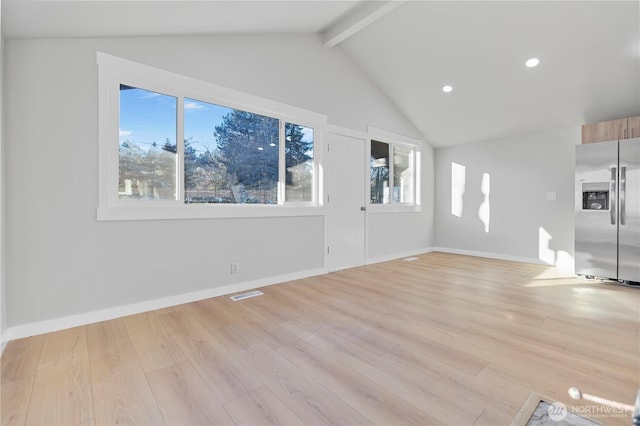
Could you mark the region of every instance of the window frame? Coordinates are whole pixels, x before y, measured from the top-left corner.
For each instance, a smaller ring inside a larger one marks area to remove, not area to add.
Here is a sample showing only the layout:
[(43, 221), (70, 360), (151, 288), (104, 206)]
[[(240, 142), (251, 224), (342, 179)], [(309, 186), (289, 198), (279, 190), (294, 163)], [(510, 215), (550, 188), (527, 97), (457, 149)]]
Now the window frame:
[[(97, 51), (98, 79), (98, 129), (99, 163), (97, 220), (188, 219), (207, 218), (291, 216), (315, 216), (324, 214), (323, 191), (323, 148), (327, 133), (327, 116), (239, 91), (103, 53)], [(211, 204), (185, 203), (184, 162), (184, 98), (193, 99), (271, 117), (279, 120), (279, 165), (278, 204)], [(176, 141), (177, 147), (176, 184), (177, 200), (140, 200), (122, 199), (118, 197), (119, 166), (120, 84), (177, 97), (177, 118)], [(313, 128), (314, 135), (313, 160), (313, 201), (298, 201), (288, 202), (284, 199), (286, 183), (283, 179), (285, 172), (285, 123)]]
[(367, 162), (368, 166), (367, 171), (367, 192), (366, 196), (368, 207), (370, 213), (411, 212), (418, 212), (422, 211), (421, 197), (421, 149), (422, 143), (420, 140), (371, 127), (369, 127), (366, 148), (366, 152), (369, 160), (371, 155), (371, 142), (374, 141), (385, 143), (389, 145), (389, 187), (393, 189), (394, 171), (394, 163), (393, 159), (394, 151), (394, 146), (410, 150), (414, 153), (412, 163), (414, 172), (413, 175), (414, 182), (413, 189), (413, 202), (409, 203), (403, 203), (393, 202), (393, 197), (391, 193), (391, 202), (387, 204), (371, 203), (371, 174), (370, 161)]

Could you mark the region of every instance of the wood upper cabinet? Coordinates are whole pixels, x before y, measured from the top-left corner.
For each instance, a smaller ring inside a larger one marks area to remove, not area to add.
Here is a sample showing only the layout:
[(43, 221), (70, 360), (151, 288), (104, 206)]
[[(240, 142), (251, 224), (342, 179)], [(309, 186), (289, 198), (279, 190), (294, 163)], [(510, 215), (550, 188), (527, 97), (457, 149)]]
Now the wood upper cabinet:
[(589, 124), (582, 126), (582, 144), (627, 139), (634, 137), (640, 137), (640, 116), (634, 117)]
[(582, 126), (582, 144), (616, 140), (623, 139), (624, 131), (627, 126), (627, 119), (622, 119), (618, 120), (614, 120), (590, 124)]
[(640, 116), (629, 118), (628, 117), (627, 134), (626, 138), (636, 138), (640, 137)]

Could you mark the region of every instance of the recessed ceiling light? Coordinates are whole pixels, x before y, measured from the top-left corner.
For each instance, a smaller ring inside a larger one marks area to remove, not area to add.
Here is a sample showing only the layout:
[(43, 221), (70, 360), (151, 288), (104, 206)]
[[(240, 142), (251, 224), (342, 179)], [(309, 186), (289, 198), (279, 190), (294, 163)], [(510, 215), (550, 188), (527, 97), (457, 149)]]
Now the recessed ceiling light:
[(452, 92), (453, 88), (451, 85), (446, 85), (442, 87), (442, 91), (446, 93), (448, 93)]
[(536, 67), (539, 63), (540, 62), (538, 58), (531, 58), (526, 61), (525, 65), (530, 68)]

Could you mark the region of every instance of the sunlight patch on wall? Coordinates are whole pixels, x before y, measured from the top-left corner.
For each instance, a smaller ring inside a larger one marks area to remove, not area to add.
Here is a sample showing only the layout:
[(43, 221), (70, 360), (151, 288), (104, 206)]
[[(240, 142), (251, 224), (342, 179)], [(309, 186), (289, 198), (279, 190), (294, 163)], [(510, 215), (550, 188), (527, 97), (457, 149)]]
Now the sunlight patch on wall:
[(575, 268), (575, 261), (573, 256), (569, 252), (562, 250), (558, 250), (557, 255), (556, 266), (561, 270), (573, 273)]
[(483, 222), (484, 226), (484, 232), (489, 234), (490, 218), (490, 202), (489, 198), (490, 190), (490, 173), (483, 173), (481, 184), (481, 192), (484, 198), (479, 208), (478, 213), (479, 218)]
[(555, 252), (549, 247), (550, 245), (549, 243), (552, 238), (552, 236), (546, 231), (544, 227), (540, 226), (539, 229), (539, 259), (544, 262), (550, 265), (554, 265), (555, 261)]
[(574, 273), (575, 263), (574, 257), (566, 251), (560, 250), (555, 251), (551, 248), (550, 243), (553, 238), (549, 232), (544, 227), (540, 226), (539, 229), (539, 259), (547, 264), (555, 266), (561, 271), (567, 272), (572, 274)]
[(451, 166), (451, 214), (458, 217), (462, 217), (463, 209), (463, 199), (465, 191), (466, 181), (466, 167), (452, 161)]

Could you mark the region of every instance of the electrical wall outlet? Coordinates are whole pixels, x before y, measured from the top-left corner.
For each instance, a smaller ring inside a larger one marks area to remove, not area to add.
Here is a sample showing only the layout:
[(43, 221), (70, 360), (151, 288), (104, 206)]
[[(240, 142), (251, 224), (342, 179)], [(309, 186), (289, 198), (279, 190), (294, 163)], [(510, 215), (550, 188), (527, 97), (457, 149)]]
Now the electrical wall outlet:
[(230, 273), (233, 274), (238, 274), (240, 269), (240, 265), (239, 262), (232, 262), (230, 265)]

